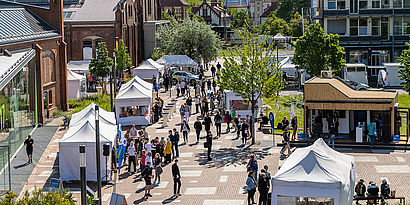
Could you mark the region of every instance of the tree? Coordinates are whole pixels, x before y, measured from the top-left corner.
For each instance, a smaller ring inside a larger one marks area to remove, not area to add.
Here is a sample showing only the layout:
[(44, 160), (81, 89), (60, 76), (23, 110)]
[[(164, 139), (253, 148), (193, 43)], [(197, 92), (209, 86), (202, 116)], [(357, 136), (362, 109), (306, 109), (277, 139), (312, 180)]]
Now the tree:
[(293, 61), (298, 67), (298, 69), (304, 69), (309, 75), (314, 76), (319, 76), (322, 69), (323, 70), (327, 70), (330, 68), (335, 72), (339, 71), (342, 66), (344, 65), (345, 61), (344, 57), (345, 53), (343, 48), (339, 46), (339, 36), (336, 34), (325, 34), (323, 30), (319, 24), (311, 24), (305, 32), (305, 34), (295, 41), (295, 52), (294, 56)]
[(399, 76), (402, 81), (401, 83), (406, 91), (410, 93), (410, 47), (410, 43), (406, 43), (406, 47), (407, 45), (409, 48), (404, 50), (403, 51), (401, 55), (398, 59), (399, 62), (403, 65), (404, 65), (404, 68), (403, 68), (398, 71), (400, 75)]
[(96, 51), (96, 58), (92, 59), (89, 65), (89, 67), (90, 73), (96, 76), (102, 77), (106, 77), (109, 75), (111, 67), (113, 61), (108, 55), (108, 51), (105, 43), (103, 42), (99, 42)]
[(167, 25), (160, 27), (159, 32), (158, 38), (159, 44), (159, 48), (162, 52), (171, 54), (176, 55), (186, 55), (198, 62), (202, 60), (205, 62), (209, 62), (216, 59), (218, 55), (218, 51), (220, 50), (222, 42), (217, 34), (206, 23), (193, 20), (187, 18), (181, 23)]
[(245, 26), (250, 25), (250, 20), (248, 14), (249, 13), (244, 10), (239, 10), (241, 11), (231, 12), (232, 18), (231, 26), (234, 28), (238, 28), (247, 27)]
[(30, 195), (28, 191), (25, 192), (23, 198), (15, 200), (17, 196), (15, 193), (11, 192), (7, 192), (5, 196), (5, 197), (0, 199), (0, 205), (25, 205), (29, 204), (38, 205), (75, 205), (76, 203), (72, 195), (69, 191), (65, 189), (58, 192), (43, 192), (42, 189), (37, 189), (36, 187), (31, 193)]
[(303, 25), (304, 23), (304, 28), (307, 29), (309, 24), (309, 20), (305, 19), (303, 23), (302, 20), (302, 16), (298, 13), (300, 12), (295, 12), (295, 13), (293, 17), (290, 21), (289, 25), (290, 29), (290, 32), (289, 32), (292, 37), (299, 37), (303, 35)]
[(122, 71), (121, 72), (121, 74), (126, 69), (130, 68), (131, 62), (130, 57), (127, 51), (128, 48), (125, 45), (124, 41), (121, 39), (117, 48), (114, 50), (115, 54), (116, 66), (116, 70)]
[[(282, 89), (281, 72), (280, 66), (273, 61), (275, 49), (273, 48), (273, 44), (266, 44), (265, 41), (258, 41), (258, 34), (252, 33), (247, 30), (238, 33), (243, 42), (242, 46), (231, 49), (232, 55), (224, 55), (224, 67), (219, 74), (220, 76), (219, 86), (224, 89), (229, 90), (239, 95), (250, 102), (253, 115), (255, 116), (256, 106), (259, 99), (263, 97), (273, 97)], [(251, 128), (252, 142), (254, 145), (255, 141), (255, 120), (252, 120)]]
[(283, 35), (289, 35), (289, 26), (285, 20), (280, 18), (279, 18), (272, 13), (271, 13), (267, 20), (261, 25), (259, 33), (267, 35), (271, 35), (273, 36), (277, 34), (277, 33), (281, 33)]
[(277, 17), (284, 19), (287, 21), (289, 21), (293, 15), (294, 11), (301, 12), (302, 8), (306, 9), (305, 10), (304, 14), (305, 13), (308, 11), (309, 11), (310, 5), (310, 0), (279, 0), (279, 8), (276, 10), (275, 14), (276, 12)]

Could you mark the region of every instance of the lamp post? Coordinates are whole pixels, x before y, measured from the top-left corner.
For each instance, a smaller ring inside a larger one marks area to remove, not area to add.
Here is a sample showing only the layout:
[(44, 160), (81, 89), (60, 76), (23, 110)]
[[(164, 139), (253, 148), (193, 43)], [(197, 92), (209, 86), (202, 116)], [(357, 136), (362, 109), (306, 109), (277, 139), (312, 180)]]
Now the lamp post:
[(96, 141), (96, 162), (97, 168), (96, 166), (97, 172), (97, 181), (98, 193), (97, 204), (100, 205), (101, 205), (101, 174), (100, 155), (100, 139), (99, 134), (100, 136), (99, 129), (99, 106), (97, 105), (95, 105), (95, 123)]
[(87, 200), (86, 183), (86, 160), (85, 145), (81, 145), (79, 146), (80, 158), (80, 170), (81, 188), (81, 205), (87, 205)]
[(111, 112), (114, 112), (113, 101), (113, 86), (112, 79), (113, 81), (112, 77), (114, 68), (112, 63), (111, 65), (112, 66), (112, 70), (110, 72), (110, 77), (109, 75), (110, 79), (110, 98)]

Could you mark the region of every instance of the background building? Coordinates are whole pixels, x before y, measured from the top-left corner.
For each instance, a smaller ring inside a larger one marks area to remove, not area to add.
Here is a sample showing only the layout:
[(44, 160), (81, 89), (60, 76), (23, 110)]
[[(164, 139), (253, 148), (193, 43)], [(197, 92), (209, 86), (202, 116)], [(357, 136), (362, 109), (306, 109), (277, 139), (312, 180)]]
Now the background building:
[(325, 33), (332, 33), (339, 34), (340, 38), (340, 45), (344, 47), (346, 52), (346, 61), (349, 63), (362, 63), (368, 66), (369, 77), (376, 76), (383, 63), (396, 61), (405, 47), (405, 42), (409, 41), (410, 31), (410, 0), (374, 0), (370, 1), (364, 0), (315, 0), (311, 2), (312, 10), (312, 18), (315, 23), (321, 23), (324, 29)]
[(159, 0), (160, 9), (161, 11), (174, 16), (178, 19), (182, 20), (186, 17), (188, 13), (188, 9), (189, 5), (185, 0)]
[(250, 0), (249, 5), (249, 11), (248, 11), (250, 15), (249, 16), (253, 23), (253, 25), (261, 25), (261, 18), (262, 14), (277, 0)]
[(226, 9), (223, 8), (219, 2), (213, 1), (210, 2), (204, 1), (200, 6), (191, 8), (192, 13), (198, 16), (201, 16), (206, 22), (207, 23), (214, 26), (223, 26), (230, 27), (230, 23), (231, 19), (229, 14)]

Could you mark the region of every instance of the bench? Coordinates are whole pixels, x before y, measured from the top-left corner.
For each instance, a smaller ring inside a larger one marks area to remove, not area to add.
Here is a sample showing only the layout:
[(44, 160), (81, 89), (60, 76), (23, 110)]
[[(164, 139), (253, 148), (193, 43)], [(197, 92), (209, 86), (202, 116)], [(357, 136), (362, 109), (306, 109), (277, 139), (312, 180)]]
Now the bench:
[(360, 201), (366, 201), (368, 205), (369, 204), (379, 204), (379, 201), (390, 200), (400, 200), (400, 204), (406, 205), (405, 204), (405, 197), (394, 197), (388, 196), (390, 197), (374, 196), (359, 196), (355, 195), (353, 201), (356, 201), (357, 204)]

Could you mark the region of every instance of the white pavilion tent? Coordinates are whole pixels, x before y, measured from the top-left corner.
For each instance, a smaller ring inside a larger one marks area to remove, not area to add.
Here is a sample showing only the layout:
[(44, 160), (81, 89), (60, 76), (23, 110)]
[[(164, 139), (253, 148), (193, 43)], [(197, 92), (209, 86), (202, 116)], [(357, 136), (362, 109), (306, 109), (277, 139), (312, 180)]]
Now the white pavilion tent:
[(89, 65), (91, 61), (89, 60), (84, 60), (80, 61), (71, 61), (67, 64), (67, 68), (77, 73), (81, 73), (85, 75), (88, 75), (89, 73)]
[(116, 116), (118, 123), (124, 126), (131, 125), (149, 125), (151, 121), (152, 93), (152, 89), (153, 85), (143, 80), (136, 75), (132, 80), (122, 86), (121, 87), (115, 99)]
[[(89, 105), (81, 111), (72, 115), (70, 122), (70, 127), (75, 126), (82, 123), (82, 122), (95, 119), (95, 103), (90, 103), (90, 105)], [(99, 117), (100, 123), (115, 125), (117, 124), (116, 121), (115, 114), (112, 112), (105, 111), (105, 110), (100, 108), (99, 110), (99, 114), (100, 118)]]
[(323, 199), (333, 199), (335, 205), (351, 205), (353, 200), (355, 176), (355, 172), (354, 157), (340, 153), (331, 149), (322, 139), (317, 139), (313, 145), (305, 148), (298, 148), (285, 162), (272, 179), (272, 205), (283, 204), (295, 204), (298, 197), (304, 197), (312, 199), (318, 198)]
[(146, 61), (139, 66), (133, 69), (133, 75), (134, 77), (137, 76), (149, 82), (153, 81), (152, 80), (153, 75), (154, 75), (158, 78), (160, 77), (160, 73), (162, 73), (164, 69), (164, 65), (161, 65), (159, 64), (155, 61), (151, 59), (147, 59)]
[(156, 61), (158, 63), (165, 66), (166, 67), (177, 67), (181, 68), (181, 70), (189, 71), (191, 69), (189, 68), (194, 68), (198, 66), (198, 63), (193, 60), (186, 55), (163, 55), (161, 58)]
[[(75, 117), (78, 121), (75, 123), (71, 123), (68, 130), (59, 142), (59, 167), (60, 177), (62, 181), (80, 180), (80, 164), (79, 145), (86, 145), (86, 177), (87, 181), (97, 181), (96, 174), (96, 146), (95, 114), (91, 114), (92, 109), (88, 106)], [(107, 169), (108, 176), (110, 174), (111, 156), (103, 156), (103, 145), (107, 143), (109, 144), (110, 151), (114, 145), (117, 133), (117, 127), (115, 123), (109, 123), (105, 120), (110, 117), (106, 114), (113, 114), (100, 109), (100, 124), (99, 129), (100, 137), (101, 169), (102, 177), (104, 177)], [(106, 164), (109, 164), (108, 169), (106, 168)], [(105, 181), (105, 178), (101, 179)]]
[(76, 73), (68, 69), (67, 70), (67, 80), (68, 98), (71, 99), (78, 99), (82, 98), (82, 93), (86, 92), (85, 91), (86, 85), (86, 77), (82, 75)]

